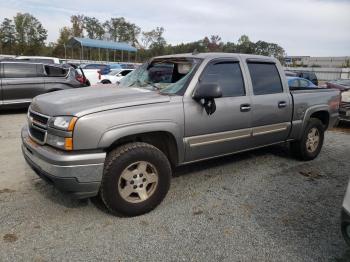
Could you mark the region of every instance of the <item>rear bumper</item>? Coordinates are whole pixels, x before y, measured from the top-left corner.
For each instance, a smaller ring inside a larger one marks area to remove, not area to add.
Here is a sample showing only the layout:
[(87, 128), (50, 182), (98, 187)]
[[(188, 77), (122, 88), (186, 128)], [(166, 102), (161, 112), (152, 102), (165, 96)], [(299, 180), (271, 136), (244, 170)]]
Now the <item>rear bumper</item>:
[(54, 149), (48, 146), (41, 146), (32, 141), (29, 137), (27, 127), (22, 128), (22, 150), (24, 158), (30, 166), (40, 177), (56, 186), (60, 190), (69, 193), (78, 198), (86, 198), (98, 195), (98, 193), (102, 177), (105, 157), (106, 157), (106, 153), (102, 152), (95, 153), (87, 153), (65, 152)]

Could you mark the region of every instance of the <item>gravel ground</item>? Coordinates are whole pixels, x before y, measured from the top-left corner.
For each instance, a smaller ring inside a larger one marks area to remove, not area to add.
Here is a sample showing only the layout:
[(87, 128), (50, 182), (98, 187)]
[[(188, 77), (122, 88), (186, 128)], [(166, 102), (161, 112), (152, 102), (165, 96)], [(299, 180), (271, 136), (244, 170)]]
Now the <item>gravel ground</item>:
[(25, 163), (20, 151), (20, 128), (25, 120), (25, 112), (0, 114), (0, 261), (221, 261), (350, 261), (350, 252), (342, 239), (339, 229), (339, 214), (348, 179), (350, 167), (350, 133), (348, 127), (327, 132), (323, 151), (317, 159), (311, 162), (299, 162), (290, 157), (286, 148), (278, 146), (179, 168), (176, 171), (170, 191), (165, 200), (157, 209), (148, 214), (133, 218), (125, 218), (113, 217), (105, 211), (97, 200), (81, 201), (73, 200), (38, 178)]

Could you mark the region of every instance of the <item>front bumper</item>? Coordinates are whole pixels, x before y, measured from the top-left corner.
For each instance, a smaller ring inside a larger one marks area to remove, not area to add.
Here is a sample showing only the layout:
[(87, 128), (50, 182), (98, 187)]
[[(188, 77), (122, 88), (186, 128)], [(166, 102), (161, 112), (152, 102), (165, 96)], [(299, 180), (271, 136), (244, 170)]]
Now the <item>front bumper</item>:
[(49, 146), (44, 146), (36, 144), (29, 136), (26, 125), (22, 130), (21, 134), (22, 140), (22, 150), (24, 157), (33, 170), (42, 178), (56, 186), (60, 190), (69, 193), (78, 198), (85, 198), (97, 196), (102, 178), (104, 164), (106, 153), (104, 152), (81, 153), (73, 152), (66, 152), (55, 149)]

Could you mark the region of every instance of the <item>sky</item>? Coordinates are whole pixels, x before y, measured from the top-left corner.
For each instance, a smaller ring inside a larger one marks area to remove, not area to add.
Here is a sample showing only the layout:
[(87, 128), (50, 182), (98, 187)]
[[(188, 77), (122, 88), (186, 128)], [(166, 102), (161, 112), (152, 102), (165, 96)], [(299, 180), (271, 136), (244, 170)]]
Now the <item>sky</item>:
[(60, 28), (70, 25), (70, 16), (74, 14), (82, 14), (95, 17), (102, 21), (115, 17), (123, 16), (127, 20), (140, 26), (143, 31), (148, 31), (160, 26), (165, 28), (164, 36), (167, 42), (173, 44), (185, 43), (202, 39), (206, 36), (219, 35), (224, 42), (236, 42), (241, 35), (246, 34), (254, 42), (260, 40), (276, 43), (283, 47), (288, 55), (325, 56), (350, 56), (350, 0), (215, 0), (154, 0), (150, 1), (134, 0), (125, 1), (107, 0), (100, 1), (94, 0), (75, 1), (69, 0), (0, 0), (0, 18), (1, 22), (5, 17), (11, 18), (18, 12), (27, 12), (37, 17), (48, 31), (48, 42), (53, 42), (57, 40)]

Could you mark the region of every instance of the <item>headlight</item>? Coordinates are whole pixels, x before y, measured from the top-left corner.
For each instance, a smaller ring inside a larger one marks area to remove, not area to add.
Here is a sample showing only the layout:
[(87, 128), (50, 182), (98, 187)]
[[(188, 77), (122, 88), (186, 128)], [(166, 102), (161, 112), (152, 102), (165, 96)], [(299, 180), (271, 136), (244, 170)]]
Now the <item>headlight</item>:
[[(53, 117), (50, 119), (48, 124), (51, 129), (52, 127), (52, 131), (48, 130), (46, 141), (46, 143), (54, 147), (68, 151), (69, 151), (73, 150), (73, 140), (71, 136), (78, 118), (77, 117), (67, 116), (56, 116), (58, 117)], [(67, 132), (57, 131), (54, 132), (54, 129), (56, 129), (62, 130)]]
[(46, 143), (54, 147), (68, 151), (74, 150), (73, 149), (73, 141), (71, 137), (62, 137), (50, 134), (47, 135)]
[(49, 126), (55, 128), (60, 129), (66, 131), (73, 131), (75, 124), (77, 120), (77, 117), (65, 116), (57, 116), (59, 117), (54, 117), (50, 119)]

